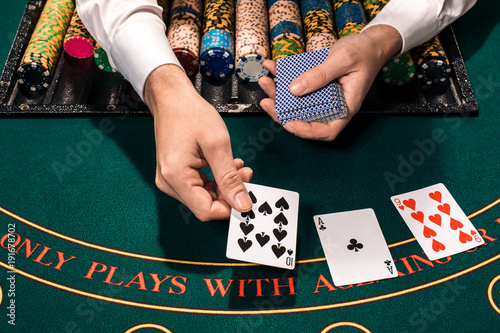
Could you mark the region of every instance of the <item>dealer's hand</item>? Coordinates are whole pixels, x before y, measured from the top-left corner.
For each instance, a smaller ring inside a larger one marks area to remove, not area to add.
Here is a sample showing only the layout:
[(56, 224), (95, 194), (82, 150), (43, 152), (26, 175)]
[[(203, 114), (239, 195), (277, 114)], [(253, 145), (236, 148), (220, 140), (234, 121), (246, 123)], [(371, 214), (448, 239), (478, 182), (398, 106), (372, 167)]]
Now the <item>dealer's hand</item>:
[[(242, 159), (233, 159), (228, 131), (222, 119), (216, 110), (196, 92), (191, 82), (181, 69), (175, 65), (164, 65), (154, 70), (147, 79), (144, 92), (145, 100), (154, 117), (157, 162), (156, 183), (159, 189), (183, 203), (202, 221), (229, 218), (232, 207), (242, 212), (250, 210), (252, 203), (242, 181), (249, 182), (253, 171), (244, 165)], [(208, 179), (201, 169), (209, 165), (216, 181), (215, 182)]]
[[(342, 84), (348, 111), (348, 116), (325, 124), (316, 122), (310, 123), (300, 121), (291, 121), (286, 123), (284, 127), (288, 131), (302, 138), (329, 141), (334, 140), (351, 119), (358, 111), (376, 76), (384, 64), (401, 50), (402, 40), (398, 31), (391, 26), (383, 25), (376, 25), (365, 30), (359, 34), (346, 36), (340, 39), (332, 45), (327, 60), (323, 63), (299, 76), (290, 85), (289, 89), (293, 94), (298, 96), (310, 93), (324, 86), (336, 78)], [(263, 77), (258, 80), (261, 87), (269, 97), (261, 101), (261, 107), (277, 122), (275, 107), (276, 88), (272, 79), (268, 77)], [(276, 76), (276, 65), (274, 61), (266, 60), (263, 65)]]

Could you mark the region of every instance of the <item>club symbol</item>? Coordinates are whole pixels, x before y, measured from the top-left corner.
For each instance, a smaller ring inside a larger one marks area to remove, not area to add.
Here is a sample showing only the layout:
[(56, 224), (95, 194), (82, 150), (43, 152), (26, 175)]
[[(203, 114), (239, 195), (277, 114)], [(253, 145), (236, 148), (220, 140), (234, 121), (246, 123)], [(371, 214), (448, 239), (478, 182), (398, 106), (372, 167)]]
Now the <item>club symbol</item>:
[(388, 266), (386, 267), (391, 274), (393, 274), (393, 267), (391, 265), (392, 261), (388, 260), (384, 261), (384, 263)]
[(363, 248), (363, 244), (358, 242), (356, 239), (352, 239), (351, 238), (349, 246), (348, 244), (347, 247), (350, 250), (355, 250), (355, 252), (359, 252), (358, 248), (359, 249), (361, 249)]
[(322, 232), (323, 231), (327, 228), (323, 225), (320, 225), (319, 228)]
[(390, 265), (392, 261), (388, 260), (387, 259), (384, 263), (389, 266)]

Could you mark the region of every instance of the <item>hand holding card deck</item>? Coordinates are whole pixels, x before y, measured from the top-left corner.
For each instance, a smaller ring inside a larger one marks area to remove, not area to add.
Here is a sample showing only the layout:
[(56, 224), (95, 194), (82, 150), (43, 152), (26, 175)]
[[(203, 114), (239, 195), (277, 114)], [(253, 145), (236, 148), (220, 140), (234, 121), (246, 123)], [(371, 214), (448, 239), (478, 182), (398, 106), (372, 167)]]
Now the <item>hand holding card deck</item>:
[(347, 116), (347, 110), (342, 87), (337, 81), (333, 81), (324, 87), (312, 93), (302, 96), (296, 96), (291, 93), (289, 89), (290, 83), (296, 78), (308, 70), (324, 62), (328, 56), (329, 48), (326, 48), (279, 59), (277, 63), (276, 111), (278, 120), (280, 120), (283, 125), (289, 121), (297, 120), (309, 122), (319, 122), (326, 123)]
[(241, 213), (233, 209), (231, 214), (226, 254), (227, 258), (288, 269), (295, 269), (298, 214), (299, 194), (295, 192), (273, 188), (254, 184), (244, 183), (253, 202), (253, 208), (248, 212)]

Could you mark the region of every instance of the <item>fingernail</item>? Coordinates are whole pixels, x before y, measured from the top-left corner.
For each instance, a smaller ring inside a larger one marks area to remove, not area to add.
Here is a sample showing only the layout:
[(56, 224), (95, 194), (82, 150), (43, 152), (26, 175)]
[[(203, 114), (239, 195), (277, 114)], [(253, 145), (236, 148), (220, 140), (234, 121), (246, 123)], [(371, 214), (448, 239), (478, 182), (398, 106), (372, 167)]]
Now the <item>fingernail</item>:
[(289, 88), (290, 92), (295, 95), (299, 95), (303, 93), (307, 88), (305, 80), (302, 78), (300, 77), (293, 81)]
[(246, 208), (250, 209), (252, 207), (252, 203), (250, 197), (246, 192), (242, 191), (235, 196), (235, 203), (237, 207), (235, 208), (242, 210), (246, 209)]

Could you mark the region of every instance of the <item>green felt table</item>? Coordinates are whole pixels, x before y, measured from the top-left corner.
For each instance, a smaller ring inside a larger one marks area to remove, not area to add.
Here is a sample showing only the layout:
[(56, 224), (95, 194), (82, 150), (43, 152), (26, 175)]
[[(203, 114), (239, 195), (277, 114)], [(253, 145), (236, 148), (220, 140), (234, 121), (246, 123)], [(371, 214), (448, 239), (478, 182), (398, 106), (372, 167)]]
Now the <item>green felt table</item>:
[[(243, 158), (254, 171), (253, 182), (299, 192), (300, 198), (296, 270), (291, 271), (233, 261), (225, 257), (228, 221), (199, 222), (186, 208), (154, 187), (155, 153), (152, 118), (123, 116), (66, 118), (4, 117), (0, 119), (0, 280), (1, 291), (0, 332), (431, 332), (498, 332), (500, 328), (500, 167), (499, 131), (500, 77), (497, 55), (500, 43), (499, 3), (483, 0), (453, 25), (479, 106), (479, 117), (358, 115), (334, 143), (309, 142), (292, 136), (264, 116), (224, 118), (232, 138), (234, 156)], [(312, 219), (313, 215), (373, 207), (399, 272), (399, 278), (343, 287), (333, 285)], [(444, 183), (485, 239), (485, 246), (440, 260), (429, 261), (390, 201), (390, 196), (438, 183)], [(0, 13), (0, 61), (4, 63), (26, 3), (18, 0), (3, 3)], [(9, 244), (17, 245), (11, 252)]]

